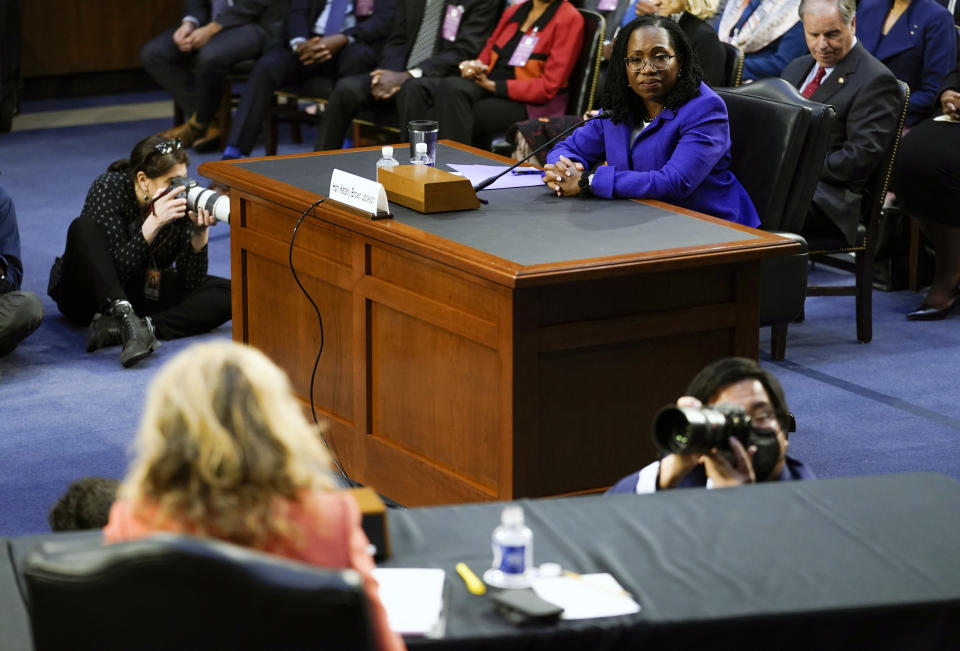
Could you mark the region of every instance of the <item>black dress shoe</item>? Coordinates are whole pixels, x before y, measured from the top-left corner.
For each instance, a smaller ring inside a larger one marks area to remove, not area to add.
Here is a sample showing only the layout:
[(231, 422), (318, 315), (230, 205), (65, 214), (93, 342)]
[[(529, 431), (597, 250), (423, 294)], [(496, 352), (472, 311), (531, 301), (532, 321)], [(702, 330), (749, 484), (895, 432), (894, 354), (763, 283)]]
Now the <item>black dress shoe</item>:
[(907, 318), (911, 320), (940, 320), (945, 318), (960, 305), (960, 296), (955, 294), (949, 303), (942, 307), (938, 308), (928, 306), (925, 301), (919, 307), (907, 314)]

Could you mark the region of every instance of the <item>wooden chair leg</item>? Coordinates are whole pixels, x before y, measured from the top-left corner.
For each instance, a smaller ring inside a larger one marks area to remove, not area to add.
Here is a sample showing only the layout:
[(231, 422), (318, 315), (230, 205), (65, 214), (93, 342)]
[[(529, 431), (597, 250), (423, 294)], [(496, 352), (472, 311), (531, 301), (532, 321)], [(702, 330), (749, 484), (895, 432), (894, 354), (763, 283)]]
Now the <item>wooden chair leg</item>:
[(855, 262), (856, 268), (855, 272), (856, 278), (856, 308), (857, 338), (860, 343), (869, 343), (872, 339), (872, 266), (873, 256), (858, 251)]
[(173, 126), (176, 127), (184, 123), (185, 120), (182, 108), (175, 102), (173, 104), (174, 109), (173, 114)]
[(785, 356), (786, 340), (788, 328), (788, 324), (780, 324), (771, 327), (771, 331), (770, 354), (773, 360), (778, 361), (783, 360)]

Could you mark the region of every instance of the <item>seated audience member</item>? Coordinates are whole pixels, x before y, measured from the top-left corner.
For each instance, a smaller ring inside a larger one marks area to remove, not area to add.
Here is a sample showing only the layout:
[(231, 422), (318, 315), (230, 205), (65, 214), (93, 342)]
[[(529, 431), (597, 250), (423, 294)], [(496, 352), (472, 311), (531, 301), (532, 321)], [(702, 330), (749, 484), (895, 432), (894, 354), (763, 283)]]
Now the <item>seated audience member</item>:
[(906, 315), (911, 320), (933, 320), (945, 318), (960, 305), (960, 168), (960, 109), (960, 68), (955, 67), (945, 80), (938, 99), (944, 115), (954, 119), (954, 123), (932, 120), (924, 121), (915, 127), (903, 138), (895, 162), (892, 186), (905, 213), (919, 220), (920, 229), (935, 249), (935, 268), (932, 285), (921, 305)]
[(185, 0), (182, 21), (178, 27), (169, 29), (148, 42), (141, 51), (141, 60), (145, 68), (158, 84), (170, 93), (189, 121), (161, 134), (167, 138), (180, 138), (186, 147), (199, 145), (200, 150), (214, 148), (219, 141), (219, 128), (212, 125), (215, 113), (226, 86), (225, 78), (231, 67), (238, 62), (258, 57), (279, 37), (284, 3), (273, 0)]
[(905, 125), (910, 127), (933, 115), (938, 91), (944, 78), (957, 62), (956, 32), (950, 12), (932, 0), (863, 0), (857, 7), (857, 35), (864, 48), (889, 68), (896, 78), (907, 83), (911, 91)]
[(703, 81), (713, 88), (723, 85), (725, 81), (725, 65), (726, 55), (716, 31), (704, 21), (713, 15), (717, 8), (718, 0), (652, 0), (658, 14), (675, 18), (690, 41), (697, 56), (703, 75)]
[(32, 292), (20, 290), (23, 274), (17, 217), (14, 202), (0, 185), (0, 357), (7, 355), (39, 327), (44, 317), (44, 311), (40, 299)]
[(166, 364), (152, 381), (135, 443), (135, 455), (103, 533), (106, 544), (146, 537), (159, 531), (214, 538), (328, 568), (352, 568), (361, 574), (368, 599), (377, 647), (382, 651), (404, 649), (403, 639), (389, 629), (385, 611), (379, 598), (368, 541), (361, 527), (361, 513), (352, 495), (335, 491), (329, 460), (319, 438), (317, 428), (304, 419), (302, 408), (292, 395), (286, 375), (256, 349), (225, 340), (193, 345)]
[(367, 74), (340, 78), (328, 100), (316, 144), (316, 150), (340, 149), (352, 121), (358, 112), (381, 105), (392, 109), (403, 105), (402, 96), (409, 80), (424, 77), (445, 77), (456, 73), (460, 62), (476, 55), (491, 32), (499, 4), (494, 0), (398, 0), (394, 25), (384, 48), (377, 68)]
[(599, 101), (605, 115), (584, 124), (549, 152), (543, 180), (558, 196), (595, 195), (606, 198), (641, 198), (656, 199), (750, 226), (759, 226), (759, 217), (747, 193), (730, 170), (730, 142), (726, 104), (701, 80), (701, 73), (691, 45), (675, 20), (651, 14), (634, 20), (616, 36), (612, 64)]
[(900, 92), (894, 75), (858, 42), (855, 36), (855, 0), (802, 0), (799, 9), (810, 54), (795, 59), (784, 70), (781, 77), (799, 89), (806, 98), (834, 106), (838, 118), (829, 137), (828, 151), (803, 231), (804, 235), (843, 236), (850, 245), (855, 243), (865, 183), (881, 159), (895, 131), (899, 118)]
[(761, 368), (755, 361), (744, 358), (726, 358), (709, 364), (694, 377), (683, 396), (677, 402), (678, 407), (696, 407), (726, 404), (741, 407), (750, 418), (756, 436), (775, 438), (777, 446), (771, 445), (762, 452), (744, 449), (740, 441), (733, 437), (729, 440), (736, 462), (732, 464), (728, 457), (715, 451), (707, 454), (669, 454), (619, 481), (609, 490), (607, 494), (636, 493), (641, 494), (681, 487), (726, 487), (761, 481), (788, 481), (814, 478), (814, 474), (803, 463), (786, 455), (789, 444), (788, 433), (792, 420), (781, 385), (775, 377)]
[(319, 77), (327, 81), (331, 89), (336, 80), (342, 77), (367, 73), (376, 65), (383, 42), (388, 36), (393, 20), (397, 0), (377, 0), (361, 6), (359, 2), (347, 2), (346, 15), (338, 17), (331, 13), (333, 3), (326, 0), (292, 0), (284, 25), (285, 43), (272, 47), (257, 62), (249, 76), (232, 124), (223, 158), (228, 159), (249, 155), (256, 143), (257, 137), (273, 103), (274, 91), (281, 87)]
[(102, 529), (107, 523), (110, 509), (116, 498), (119, 481), (111, 478), (97, 477), (85, 477), (70, 484), (65, 493), (53, 506), (47, 516), (51, 530), (55, 532), (91, 529)]
[(438, 120), (440, 137), (487, 149), (492, 139), (502, 135), (511, 124), (524, 119), (563, 115), (567, 105), (566, 83), (581, 53), (583, 38), (583, 17), (567, 0), (526, 0), (506, 9), (478, 58), (459, 62), (459, 75), (444, 77), (424, 77), (406, 82), (399, 106), (400, 124), (406, 124), (408, 120), (433, 119)]
[(800, 0), (733, 0), (727, 2), (717, 28), (719, 38), (738, 47), (745, 52), (742, 80), (746, 81), (778, 76), (787, 63), (805, 52), (803, 29), (797, 17), (797, 8)]
[(182, 185), (171, 187), (171, 179), (187, 176), (189, 159), (180, 141), (151, 136), (136, 144), (128, 159), (116, 161), (91, 185), (81, 215), (69, 225), (64, 256), (56, 259), (50, 274), (49, 295), (55, 300), (61, 313), (76, 324), (89, 325), (87, 352), (107, 346), (122, 345), (121, 362), (127, 368), (152, 353), (159, 345), (157, 339), (170, 339), (208, 332), (231, 318), (230, 280), (207, 275), (209, 229), (217, 220), (202, 207), (198, 214), (187, 210)]

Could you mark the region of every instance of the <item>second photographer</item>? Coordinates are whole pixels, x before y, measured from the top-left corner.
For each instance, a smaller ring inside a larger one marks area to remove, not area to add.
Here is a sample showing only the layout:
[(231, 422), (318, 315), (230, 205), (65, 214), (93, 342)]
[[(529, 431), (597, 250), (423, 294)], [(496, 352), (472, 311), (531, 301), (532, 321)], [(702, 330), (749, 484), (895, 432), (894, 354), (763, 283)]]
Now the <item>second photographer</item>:
[(618, 481), (607, 493), (646, 493), (681, 487), (726, 487), (761, 481), (790, 481), (816, 478), (813, 472), (801, 462), (787, 455), (788, 432), (792, 430), (793, 421), (781, 386), (775, 377), (761, 368), (755, 361), (743, 358), (725, 358), (709, 364), (696, 375), (687, 388), (687, 394), (677, 400), (677, 408), (663, 409), (655, 422), (655, 439), (665, 454), (661, 459)]
[(185, 186), (171, 185), (171, 179), (186, 177), (189, 159), (180, 141), (151, 136), (137, 143), (128, 159), (115, 162), (91, 185), (81, 215), (69, 226), (65, 251), (52, 267), (48, 292), (64, 316), (76, 323), (88, 325), (87, 352), (114, 345), (122, 345), (121, 364), (127, 368), (152, 353), (159, 345), (158, 339), (172, 339), (206, 332), (231, 319), (230, 280), (207, 275), (207, 245), (210, 227), (218, 220), (203, 207), (189, 211)]

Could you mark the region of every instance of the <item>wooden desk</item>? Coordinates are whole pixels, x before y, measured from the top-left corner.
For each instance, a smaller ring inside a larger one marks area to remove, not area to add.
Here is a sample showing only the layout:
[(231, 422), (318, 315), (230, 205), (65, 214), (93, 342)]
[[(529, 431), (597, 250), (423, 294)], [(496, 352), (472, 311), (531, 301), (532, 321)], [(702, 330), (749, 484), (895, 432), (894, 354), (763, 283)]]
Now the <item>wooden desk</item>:
[[(541, 187), (484, 192), (490, 203), (476, 211), (422, 215), (394, 205), (395, 220), (373, 221), (321, 204), (300, 227), (293, 256), (297, 274), (322, 312), (324, 345), (313, 389), (318, 415), (329, 420), (328, 442), (350, 476), (409, 506), (576, 493), (601, 489), (656, 457), (648, 427), (656, 408), (673, 401), (703, 364), (725, 355), (758, 355), (757, 268), (761, 258), (796, 252), (798, 245), (775, 236), (655, 202), (559, 199)], [(291, 234), (299, 214), (326, 192), (333, 166), (372, 177), (379, 150), (204, 163), (199, 172), (231, 187), (231, 237), (234, 339), (259, 347), (289, 373), (296, 393), (307, 401), (312, 369), (322, 335), (313, 308), (294, 283), (287, 261)], [(438, 161), (472, 163), (503, 159), (446, 142), (438, 149)]]

